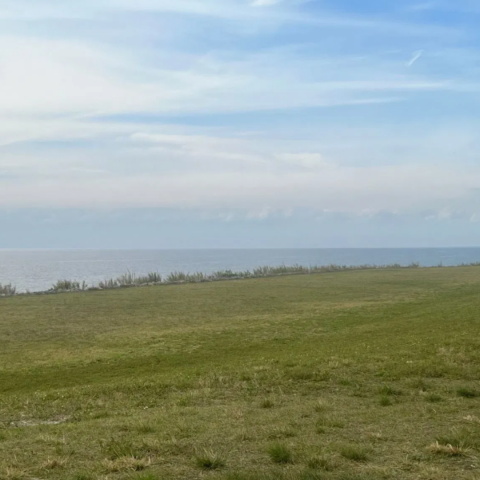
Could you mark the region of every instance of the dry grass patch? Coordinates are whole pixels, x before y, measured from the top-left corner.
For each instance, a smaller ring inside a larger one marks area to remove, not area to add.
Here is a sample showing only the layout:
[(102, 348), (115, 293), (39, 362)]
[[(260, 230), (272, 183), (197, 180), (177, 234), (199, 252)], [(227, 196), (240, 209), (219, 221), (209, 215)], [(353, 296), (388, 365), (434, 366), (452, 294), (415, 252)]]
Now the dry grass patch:
[(41, 468), (43, 469), (50, 470), (56, 469), (63, 468), (67, 465), (68, 461), (68, 459), (64, 458), (49, 458), (42, 464)]
[(115, 473), (133, 471), (141, 471), (146, 469), (152, 465), (152, 460), (148, 458), (122, 457), (113, 460), (109, 459), (105, 459), (103, 463), (106, 473)]
[(26, 480), (31, 478), (29, 471), (27, 469), (16, 466), (7, 466), (2, 470), (2, 474), (0, 474), (0, 479), (5, 480)]
[(463, 448), (458, 446), (454, 446), (450, 444), (444, 445), (440, 444), (438, 441), (429, 446), (430, 453), (451, 456), (462, 456), (466, 454), (466, 452)]
[(454, 429), (447, 435), (441, 436), (437, 439), (438, 444), (446, 446), (451, 445), (457, 448), (470, 449), (480, 450), (480, 430), (475, 425), (464, 428)]
[(465, 420), (467, 422), (480, 425), (480, 418), (476, 416), (472, 415), (469, 415), (463, 418), (463, 420)]

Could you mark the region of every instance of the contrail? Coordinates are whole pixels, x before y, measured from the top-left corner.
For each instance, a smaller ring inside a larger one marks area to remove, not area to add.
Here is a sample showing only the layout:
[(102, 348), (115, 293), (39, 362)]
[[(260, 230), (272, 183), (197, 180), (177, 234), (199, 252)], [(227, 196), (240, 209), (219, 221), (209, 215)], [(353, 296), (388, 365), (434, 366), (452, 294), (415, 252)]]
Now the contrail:
[(419, 50), (419, 51), (414, 52), (412, 57), (410, 61), (406, 64), (407, 67), (411, 67), (422, 55), (424, 51), (423, 50)]

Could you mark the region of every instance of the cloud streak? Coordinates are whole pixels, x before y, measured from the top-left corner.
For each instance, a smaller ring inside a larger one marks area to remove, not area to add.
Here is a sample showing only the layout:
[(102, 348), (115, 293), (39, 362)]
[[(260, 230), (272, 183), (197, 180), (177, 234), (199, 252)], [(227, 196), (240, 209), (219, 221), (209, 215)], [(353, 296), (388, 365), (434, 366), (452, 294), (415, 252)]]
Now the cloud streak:
[[(400, 93), (450, 90), (463, 87), (460, 83), (443, 78), (430, 78), (413, 74), (407, 76), (392, 64), (369, 58), (362, 59), (346, 56), (340, 61), (331, 55), (303, 56), (301, 52), (275, 51), (236, 54), (235, 58), (227, 59), (212, 54), (187, 60), (184, 69), (172, 64), (171, 57), (158, 65), (144, 66), (143, 61), (130, 58), (114, 47), (101, 47), (80, 42), (22, 38), (3, 36), (0, 40), (1, 45), (0, 58), (3, 73), (0, 77), (0, 110), (13, 116), (18, 115), (42, 116), (63, 114), (94, 116), (145, 112), (167, 114), (256, 111), (256, 110), (364, 104), (386, 102)], [(421, 56), (418, 51), (408, 65), (412, 65)]]
[(421, 58), (423, 54), (423, 50), (419, 50), (419, 51), (414, 52), (412, 58), (408, 61), (406, 65), (407, 67), (411, 67)]

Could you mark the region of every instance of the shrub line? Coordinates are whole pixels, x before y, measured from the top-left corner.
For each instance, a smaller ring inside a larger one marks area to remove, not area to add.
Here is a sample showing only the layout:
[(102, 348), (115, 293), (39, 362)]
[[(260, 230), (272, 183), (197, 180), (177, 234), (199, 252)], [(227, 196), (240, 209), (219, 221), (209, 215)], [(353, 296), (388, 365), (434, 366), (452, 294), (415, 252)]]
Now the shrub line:
[[(379, 265), (372, 265), (368, 264), (355, 266), (339, 265), (334, 264), (320, 266), (316, 265), (307, 267), (298, 264), (290, 266), (283, 265), (275, 267), (267, 266), (258, 267), (252, 270), (241, 271), (223, 270), (208, 274), (199, 272), (195, 273), (173, 272), (165, 277), (156, 272), (151, 272), (144, 276), (138, 276), (130, 271), (117, 277), (101, 281), (96, 285), (89, 286), (85, 281), (81, 283), (75, 280), (58, 280), (49, 290), (34, 292), (18, 292), (16, 287), (11, 284), (0, 285), (0, 297), (6, 297), (24, 295), (41, 295), (76, 292), (95, 291), (126, 288), (167, 285), (176, 285), (222, 281), (297, 275), (305, 275), (364, 270), (401, 269), (422, 268), (419, 263), (415, 262), (408, 265), (395, 264)], [(458, 265), (462, 267), (471, 266), (480, 266), (480, 262)], [(425, 268), (452, 268), (439, 265), (435, 267), (422, 267)]]

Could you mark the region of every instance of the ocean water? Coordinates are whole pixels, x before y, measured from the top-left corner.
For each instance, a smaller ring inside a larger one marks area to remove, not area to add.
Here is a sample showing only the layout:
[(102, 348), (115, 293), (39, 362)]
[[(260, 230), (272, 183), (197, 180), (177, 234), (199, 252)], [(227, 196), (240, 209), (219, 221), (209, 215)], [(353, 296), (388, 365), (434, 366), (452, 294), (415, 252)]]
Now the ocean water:
[(277, 249), (213, 250), (87, 250), (0, 250), (0, 284), (12, 283), (21, 291), (37, 291), (48, 290), (58, 279), (85, 281), (91, 286), (102, 280), (114, 277), (130, 271), (139, 275), (154, 272), (166, 275), (174, 271), (211, 273), (215, 271), (227, 269), (238, 271), (250, 269), (265, 265), (271, 266), (300, 264), (305, 266), (334, 264), (349, 265), (360, 265), (364, 264), (381, 265), (396, 263), (407, 265), (413, 262), (418, 262), (423, 266), (453, 266), (465, 263), (480, 262), (480, 248), (434, 248), (430, 249)]

